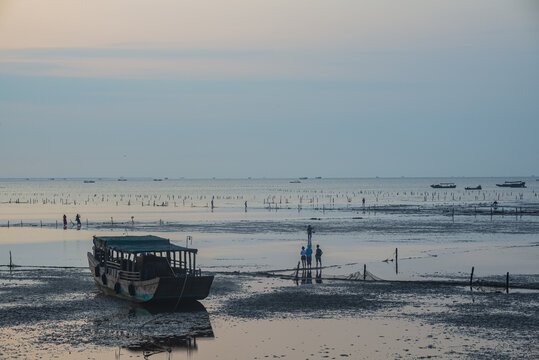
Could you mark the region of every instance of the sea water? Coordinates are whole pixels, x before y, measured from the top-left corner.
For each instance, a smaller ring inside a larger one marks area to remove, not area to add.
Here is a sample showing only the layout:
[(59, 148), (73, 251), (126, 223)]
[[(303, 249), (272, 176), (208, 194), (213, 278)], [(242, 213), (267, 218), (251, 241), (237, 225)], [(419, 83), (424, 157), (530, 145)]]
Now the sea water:
[[(421, 276), (460, 276), (475, 266), (480, 275), (512, 273), (539, 274), (538, 254), (539, 213), (538, 182), (533, 178), (463, 178), (313, 179), (293, 179), (168, 179), (160, 181), (149, 179), (129, 179), (123, 182), (112, 179), (94, 179), (95, 183), (86, 183), (81, 179), (13, 179), (0, 181), (0, 264), (9, 263), (9, 250), (13, 254), (14, 262), (23, 265), (85, 266), (92, 236), (98, 234), (154, 234), (170, 238), (175, 244), (200, 248), (198, 265), (206, 269), (216, 271), (281, 270), (296, 268), (301, 247), (307, 244), (306, 228), (309, 224), (315, 228), (313, 243), (322, 246), (324, 265), (332, 266), (324, 271), (329, 274), (344, 275), (360, 270), (367, 264), (370, 271), (383, 278), (407, 278)], [(527, 182), (527, 188), (500, 188), (495, 185), (508, 180), (522, 180)], [(458, 186), (454, 189), (433, 189), (429, 185), (450, 181)], [(482, 185), (483, 191), (466, 191), (463, 187)], [(82, 226), (76, 227), (75, 214), (81, 214)], [(65, 213), (68, 220), (67, 229), (63, 230), (62, 217)], [(187, 236), (194, 240), (186, 243)]]

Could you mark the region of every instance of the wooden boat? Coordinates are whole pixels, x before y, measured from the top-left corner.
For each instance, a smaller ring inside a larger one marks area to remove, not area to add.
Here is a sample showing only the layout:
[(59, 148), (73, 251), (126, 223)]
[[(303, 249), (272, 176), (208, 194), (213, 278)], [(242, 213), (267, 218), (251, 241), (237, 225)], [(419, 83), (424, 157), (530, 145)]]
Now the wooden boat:
[(524, 181), (506, 181), (502, 184), (496, 184), (496, 186), (501, 187), (521, 188), (526, 188), (525, 183)]
[(201, 270), (196, 268), (196, 259), (197, 249), (178, 246), (170, 243), (169, 239), (149, 235), (145, 236), (93, 236), (93, 252), (88, 252), (89, 267), (93, 275), (94, 281), (98, 288), (106, 294), (139, 303), (156, 302), (175, 302), (187, 300), (200, 300), (207, 297), (214, 277), (213, 275), (202, 275)]
[(481, 185), (479, 185), (475, 187), (465, 187), (465, 190), (482, 190), (482, 189)]
[(84, 180), (83, 183), (95, 183), (95, 181), (93, 180)]
[(301, 181), (297, 180), (293, 180), (288, 183), (298, 184), (296, 183), (301, 183)]
[(431, 188), (441, 189), (445, 189), (456, 188), (456, 185), (453, 183), (438, 183), (440, 184), (435, 184), (431, 185)]

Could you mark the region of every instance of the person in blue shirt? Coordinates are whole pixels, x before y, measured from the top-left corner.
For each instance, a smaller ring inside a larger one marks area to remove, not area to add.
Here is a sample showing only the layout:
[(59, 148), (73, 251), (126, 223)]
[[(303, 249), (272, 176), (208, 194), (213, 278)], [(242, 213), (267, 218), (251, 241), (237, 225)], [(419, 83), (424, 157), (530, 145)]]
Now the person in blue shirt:
[(309, 244), (306, 251), (306, 255), (307, 267), (310, 268), (312, 267), (312, 255), (313, 251), (311, 245)]

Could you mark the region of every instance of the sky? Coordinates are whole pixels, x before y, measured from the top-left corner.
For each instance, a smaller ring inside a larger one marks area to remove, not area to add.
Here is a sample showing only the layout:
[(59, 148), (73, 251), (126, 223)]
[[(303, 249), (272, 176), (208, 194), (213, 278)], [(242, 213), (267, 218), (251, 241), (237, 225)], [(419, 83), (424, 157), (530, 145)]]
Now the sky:
[(433, 1), (429, 0), (229, 0), (225, 1), (189, 0), (0, 0), (0, 177), (155, 177), (220, 178), (321, 176), (325, 177), (470, 176), (539, 176), (539, 2), (532, 0)]

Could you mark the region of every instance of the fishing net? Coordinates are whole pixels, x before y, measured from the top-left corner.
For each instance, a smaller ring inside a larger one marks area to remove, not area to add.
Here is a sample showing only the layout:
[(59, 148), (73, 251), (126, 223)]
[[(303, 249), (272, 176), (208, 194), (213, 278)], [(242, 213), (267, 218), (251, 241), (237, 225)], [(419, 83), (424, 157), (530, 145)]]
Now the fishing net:
[(345, 277), (348, 280), (356, 280), (375, 281), (382, 281), (383, 279), (374, 275), (371, 272), (367, 271), (363, 274), (362, 275), (361, 271), (357, 271)]

